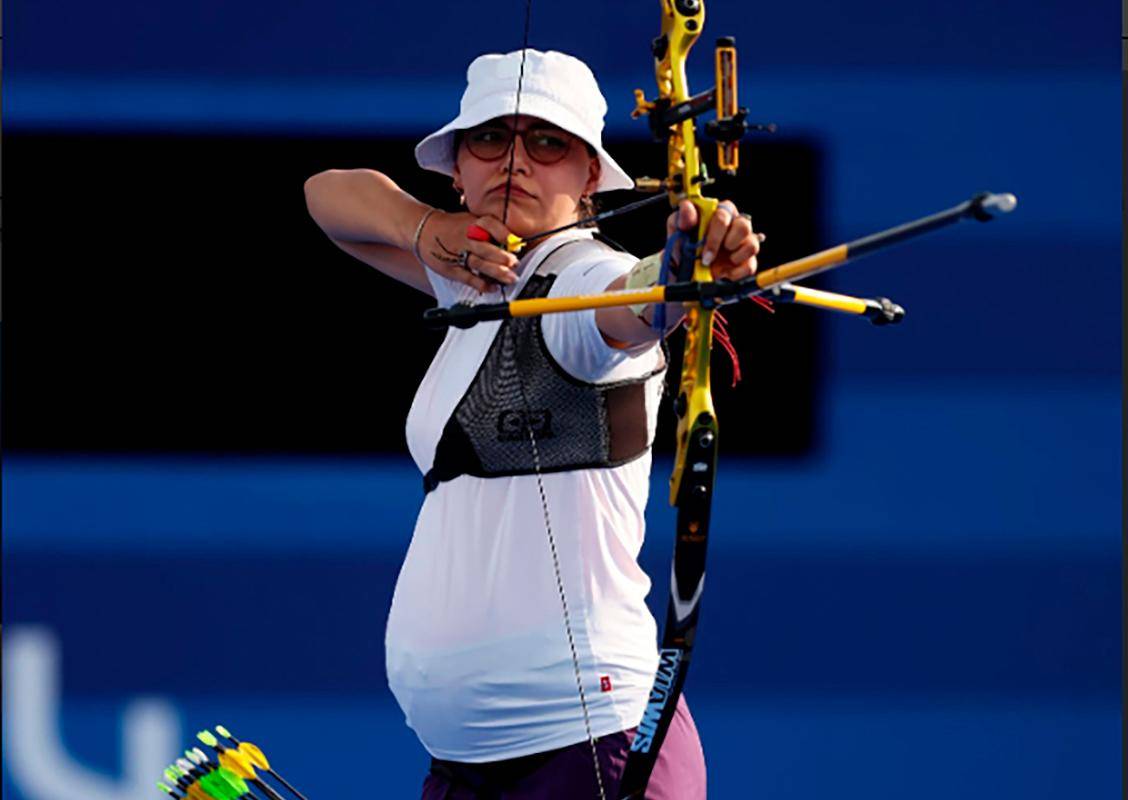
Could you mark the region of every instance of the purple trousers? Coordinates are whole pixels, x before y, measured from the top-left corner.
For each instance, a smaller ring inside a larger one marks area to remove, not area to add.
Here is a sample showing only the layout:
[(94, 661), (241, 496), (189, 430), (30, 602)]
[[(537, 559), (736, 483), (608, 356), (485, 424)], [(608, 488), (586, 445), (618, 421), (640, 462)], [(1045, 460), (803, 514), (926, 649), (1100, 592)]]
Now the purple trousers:
[[(435, 760), (423, 785), (422, 800), (595, 800), (599, 798), (590, 743), (586, 741), (560, 749), (506, 761), (483, 764), (465, 764)], [(703, 800), (706, 796), (706, 771), (703, 751), (697, 730), (684, 699), (680, 697), (671, 725), (662, 746), (646, 792), (646, 800)], [(630, 744), (636, 731), (632, 729), (602, 737), (596, 743), (603, 782), (608, 800), (616, 800)]]

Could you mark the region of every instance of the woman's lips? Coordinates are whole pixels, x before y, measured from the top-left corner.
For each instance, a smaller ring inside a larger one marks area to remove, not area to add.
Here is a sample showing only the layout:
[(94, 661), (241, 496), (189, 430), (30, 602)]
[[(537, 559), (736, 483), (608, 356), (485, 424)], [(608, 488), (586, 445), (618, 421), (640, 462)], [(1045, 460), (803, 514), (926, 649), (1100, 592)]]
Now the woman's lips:
[[(535, 196), (517, 186), (513, 186), (509, 189), (511, 196), (521, 196), (531, 198)], [(489, 191), (488, 194), (495, 194), (499, 193), (504, 195), (506, 191), (506, 187), (504, 184)]]

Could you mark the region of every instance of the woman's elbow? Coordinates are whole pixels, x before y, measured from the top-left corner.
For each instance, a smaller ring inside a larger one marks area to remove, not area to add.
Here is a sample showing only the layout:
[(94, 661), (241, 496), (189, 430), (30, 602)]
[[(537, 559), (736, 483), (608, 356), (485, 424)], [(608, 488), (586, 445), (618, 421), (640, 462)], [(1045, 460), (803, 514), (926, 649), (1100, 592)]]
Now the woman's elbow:
[(330, 169), (313, 175), (304, 182), (304, 193), (308, 207), (312, 208), (318, 199), (323, 197), (325, 193), (331, 191), (334, 183), (338, 183), (340, 174), (345, 170)]
[(349, 172), (345, 170), (332, 169), (315, 174), (305, 180), (303, 188), (307, 211), (317, 224), (324, 228), (328, 218), (332, 216), (332, 198), (341, 190), (343, 173)]

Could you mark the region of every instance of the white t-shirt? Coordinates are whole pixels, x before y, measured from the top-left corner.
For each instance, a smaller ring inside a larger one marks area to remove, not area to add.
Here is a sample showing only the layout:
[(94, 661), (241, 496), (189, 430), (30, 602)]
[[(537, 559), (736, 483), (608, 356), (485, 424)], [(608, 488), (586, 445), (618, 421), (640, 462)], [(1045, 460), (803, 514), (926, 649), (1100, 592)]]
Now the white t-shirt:
[[(463, 474), (426, 495), (395, 590), (385, 637), (389, 686), (423, 745), (434, 757), (465, 762), (497, 761), (566, 746), (587, 739), (535, 474), (487, 479)], [(620, 467), (545, 473), (542, 477), (594, 736), (602, 736), (632, 727), (640, 721), (657, 667), (656, 625), (644, 602), (651, 583), (636, 561), (643, 541), (651, 461), (650, 452)], [(406, 422), (409, 451), (422, 473), (430, 469), (444, 427), (475, 376), (501, 324), (493, 321), (465, 330), (451, 328), (420, 385)], [(593, 311), (545, 315), (542, 327), (549, 353), (571, 375), (591, 383), (616, 381), (653, 372), (663, 357), (657, 345), (627, 352), (609, 347), (598, 330)], [(572, 244), (554, 258), (566, 261), (550, 292), (551, 297), (601, 292), (635, 263), (635, 258), (594, 245)], [(497, 289), (486, 295), (427, 271), (439, 304), (500, 301)], [(506, 293), (513, 299), (547, 253), (567, 239), (591, 237), (590, 231), (572, 230), (541, 244), (521, 261), (518, 284)], [(647, 382), (647, 413), (651, 441), (663, 384), (660, 374)]]

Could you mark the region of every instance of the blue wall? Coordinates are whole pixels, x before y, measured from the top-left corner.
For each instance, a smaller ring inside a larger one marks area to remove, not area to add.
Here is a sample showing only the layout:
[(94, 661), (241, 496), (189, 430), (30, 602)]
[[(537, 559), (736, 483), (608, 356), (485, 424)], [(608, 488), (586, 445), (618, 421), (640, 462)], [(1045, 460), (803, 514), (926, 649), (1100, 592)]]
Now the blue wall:
[[(705, 742), (714, 797), (1116, 797), (1120, 772), (1120, 135), (1114, 5), (994, 2), (912, 6), (880, 0), (840, 5), (710, 3), (707, 31), (739, 37), (743, 102), (787, 135), (817, 143), (826, 165), (824, 236), (828, 244), (945, 207), (983, 188), (1016, 192), (1019, 211), (988, 226), (967, 225), (835, 273), (835, 289), (894, 297), (910, 314), (900, 328), (879, 331), (845, 318), (826, 320), (821, 451), (802, 461), (722, 463), (708, 597), (689, 695)], [(406, 460), (48, 458), (15, 454), (4, 461), (5, 797), (44, 800), (154, 797), (152, 762), (167, 741), (187, 744), (189, 731), (220, 721), (262, 744), (313, 799), (362, 794), (352, 774), (317, 766), (332, 741), (346, 763), (381, 765), (388, 797), (413, 797), (426, 762), (383, 685), (381, 638), (385, 608), (416, 510), (417, 479)], [(445, 122), (455, 107), (466, 61), (480, 52), (519, 46), (522, 3), (86, 3), (26, 0), (5, 6), (5, 122), (11, 130), (422, 133)], [(643, 135), (627, 117), (631, 88), (650, 85), (648, 42), (657, 24), (656, 2), (604, 3), (577, 16), (570, 4), (534, 4), (532, 45), (574, 52), (592, 64), (610, 101), (609, 128)], [(672, 520), (660, 501), (666, 468), (657, 466), (645, 564), (654, 576), (665, 574)], [(693, 84), (705, 86), (707, 55), (698, 52)]]

